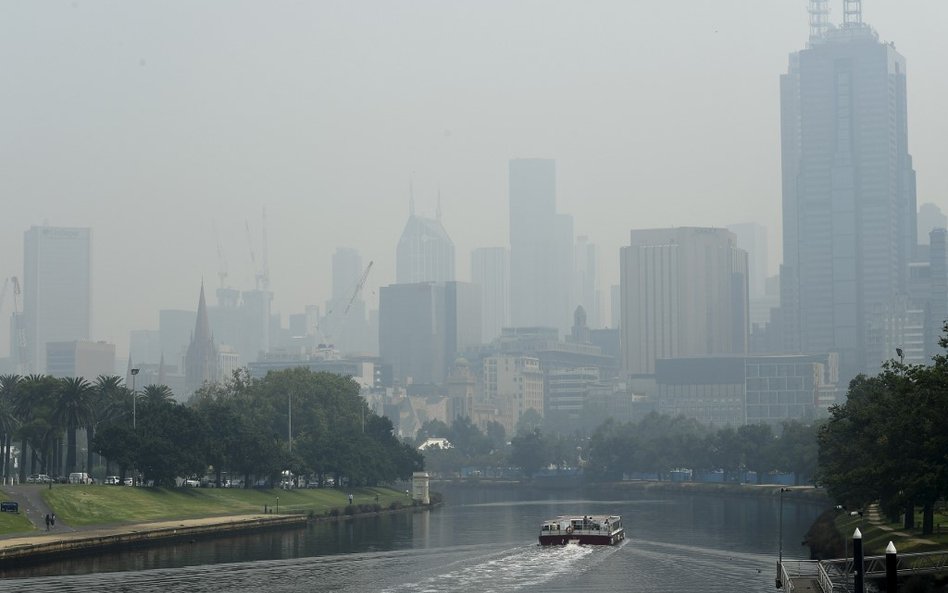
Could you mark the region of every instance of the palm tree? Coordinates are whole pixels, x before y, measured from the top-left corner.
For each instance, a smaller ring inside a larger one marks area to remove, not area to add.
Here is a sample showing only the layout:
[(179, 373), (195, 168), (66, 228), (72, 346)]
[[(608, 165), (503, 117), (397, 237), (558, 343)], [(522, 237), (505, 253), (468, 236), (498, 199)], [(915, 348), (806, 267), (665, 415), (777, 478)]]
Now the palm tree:
[(125, 411), (128, 406), (129, 392), (123, 385), (122, 379), (114, 375), (110, 376), (98, 375), (94, 387), (96, 393), (93, 402), (93, 411), (91, 421), (87, 428), (87, 468), (93, 468), (93, 455), (92, 442), (99, 425), (112, 423), (125, 415)]
[(75, 471), (77, 467), (77, 429), (91, 425), (93, 416), (93, 399), (96, 393), (91, 384), (81, 376), (61, 379), (61, 385), (52, 415), (52, 425), (64, 428), (67, 432), (67, 446), (66, 467), (71, 471)]
[(152, 384), (148, 386), (143, 390), (142, 403), (150, 405), (173, 403), (174, 401), (174, 396), (173, 392), (168, 386)]
[(1, 474), (4, 484), (10, 476), (10, 457), (13, 435), (20, 423), (15, 411), (15, 403), (17, 387), (21, 380), (21, 376), (14, 374), (0, 375), (0, 438), (0, 454), (2, 454)]

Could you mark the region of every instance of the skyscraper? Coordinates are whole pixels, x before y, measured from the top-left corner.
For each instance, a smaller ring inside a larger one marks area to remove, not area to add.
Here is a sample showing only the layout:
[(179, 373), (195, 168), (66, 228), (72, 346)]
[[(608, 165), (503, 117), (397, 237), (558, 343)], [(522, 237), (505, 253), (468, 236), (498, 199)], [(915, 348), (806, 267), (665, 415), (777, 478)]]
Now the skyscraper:
[(866, 359), (866, 329), (876, 311), (889, 310), (900, 298), (916, 239), (915, 175), (907, 148), (906, 61), (891, 44), (880, 42), (877, 33), (863, 23), (859, 0), (846, 0), (843, 23), (838, 29), (826, 23), (826, 0), (811, 2), (811, 35), (808, 47), (791, 55), (788, 72), (781, 77), (781, 107), (784, 261), (781, 270), (781, 321), (787, 350), (810, 353), (839, 352), (841, 377), (844, 382), (860, 372), (873, 370), (880, 362)]
[(412, 201), (408, 220), (398, 243), (396, 253), (396, 284), (408, 284), (422, 282), (446, 282), (455, 280), (455, 251), (453, 242), (442, 225), (439, 205), (437, 218), (433, 219), (422, 217), (415, 214), (414, 206)]
[(574, 256), (574, 288), (575, 294), (573, 300), (575, 304), (582, 306), (586, 313), (589, 327), (596, 329), (601, 328), (600, 297), (598, 286), (598, 250), (596, 244), (592, 243), (587, 236), (580, 236), (576, 238)]
[(621, 311), (620, 315), (621, 345), (624, 371), (634, 375), (654, 374), (656, 359), (719, 354), (746, 354), (748, 343), (747, 253), (736, 246), (736, 236), (724, 229), (683, 227), (671, 229), (632, 230), (630, 245), (620, 250)]
[(91, 332), (91, 230), (87, 228), (34, 227), (24, 233), (24, 286), (23, 317), (26, 333), (28, 360), (22, 361), (26, 370), (33, 372), (45, 372), (47, 342), (89, 341)]
[(326, 304), (326, 314), (321, 323), (320, 329), (322, 334), (321, 338), (331, 342), (342, 352), (365, 352), (369, 350), (368, 322), (365, 303), (362, 298), (359, 284), (364, 272), (362, 256), (354, 248), (338, 247), (332, 255), (332, 299)]
[(481, 295), (482, 323), (481, 335), (483, 340), (488, 343), (500, 335), (502, 328), (510, 325), (510, 280), (508, 251), (505, 247), (475, 248), (471, 255), (471, 282), (478, 286)]
[(555, 161), (548, 159), (514, 159), (509, 162), (511, 309), (511, 324), (518, 327), (537, 326), (553, 327), (565, 332), (570, 326), (573, 308), (570, 301), (573, 264), (573, 230), (572, 217), (557, 213), (555, 204), (556, 184)]

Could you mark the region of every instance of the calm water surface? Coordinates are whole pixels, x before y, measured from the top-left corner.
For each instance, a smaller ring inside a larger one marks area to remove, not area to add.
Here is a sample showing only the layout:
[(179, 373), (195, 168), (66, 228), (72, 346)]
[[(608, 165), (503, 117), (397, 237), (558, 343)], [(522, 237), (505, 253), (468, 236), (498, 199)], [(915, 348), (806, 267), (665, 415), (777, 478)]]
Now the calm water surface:
[[(775, 497), (730, 497), (714, 495), (625, 492), (621, 494), (544, 492), (442, 487), (447, 504), (431, 512), (397, 514), (333, 523), (315, 523), (306, 528), (132, 550), (95, 558), (76, 559), (1, 573), (0, 591), (58, 592), (125, 591), (143, 593), (176, 591), (292, 593), (318, 591), (406, 593), (576, 592), (583, 591), (670, 592), (773, 592), (778, 538), (778, 503)], [(536, 538), (539, 523), (550, 515), (573, 514), (622, 514), (628, 539), (617, 547), (537, 547)], [(783, 503), (784, 558), (806, 558), (806, 549), (800, 546), (804, 532), (825, 507), (818, 504), (787, 499)]]

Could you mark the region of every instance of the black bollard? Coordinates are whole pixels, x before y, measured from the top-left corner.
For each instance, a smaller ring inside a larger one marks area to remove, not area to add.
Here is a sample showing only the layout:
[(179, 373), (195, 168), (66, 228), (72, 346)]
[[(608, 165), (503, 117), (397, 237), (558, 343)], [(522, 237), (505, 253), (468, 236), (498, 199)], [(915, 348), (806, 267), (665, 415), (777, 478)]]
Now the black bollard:
[(865, 593), (864, 584), (864, 560), (862, 536), (860, 530), (856, 528), (853, 535), (853, 560), (854, 582), (854, 593)]
[(885, 562), (886, 570), (886, 593), (896, 593), (898, 589), (898, 582), (897, 567), (898, 563), (897, 556), (897, 551), (892, 541), (890, 541), (886, 549), (886, 558)]

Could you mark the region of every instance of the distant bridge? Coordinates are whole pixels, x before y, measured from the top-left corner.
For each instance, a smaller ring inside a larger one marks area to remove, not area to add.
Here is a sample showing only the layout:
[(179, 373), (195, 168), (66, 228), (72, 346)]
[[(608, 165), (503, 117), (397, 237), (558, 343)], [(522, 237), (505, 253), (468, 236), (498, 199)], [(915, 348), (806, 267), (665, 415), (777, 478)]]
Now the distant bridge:
[[(853, 593), (853, 558), (816, 561), (784, 561), (781, 568), (783, 588), (790, 593)], [(932, 552), (897, 554), (897, 569), (900, 577), (921, 574), (931, 574), (948, 572), (948, 550)], [(865, 580), (885, 578), (885, 555), (864, 557)]]

